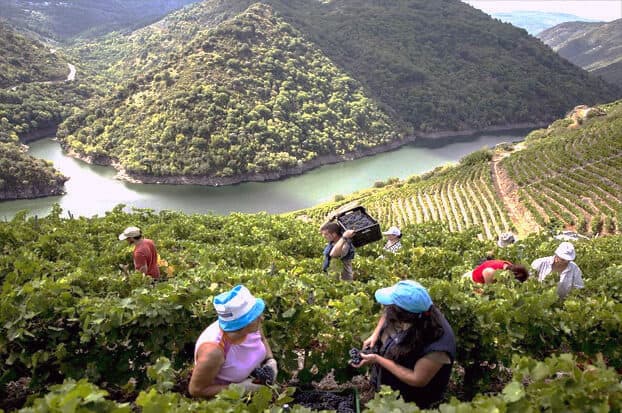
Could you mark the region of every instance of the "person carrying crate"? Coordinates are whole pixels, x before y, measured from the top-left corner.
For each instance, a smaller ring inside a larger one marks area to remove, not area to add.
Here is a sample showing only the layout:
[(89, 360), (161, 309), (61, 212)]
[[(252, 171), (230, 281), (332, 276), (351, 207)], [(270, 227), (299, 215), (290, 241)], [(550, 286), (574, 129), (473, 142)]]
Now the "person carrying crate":
[[(324, 249), (323, 253), (324, 259), (322, 267), (322, 271), (331, 274), (339, 274), (341, 279), (347, 281), (353, 281), (352, 261), (355, 255), (355, 248), (351, 241), (356, 231), (350, 230), (343, 231), (343, 229), (337, 222), (328, 222), (321, 227), (320, 231), (322, 235), (328, 242)], [(337, 260), (332, 260), (332, 258), (340, 258)]]

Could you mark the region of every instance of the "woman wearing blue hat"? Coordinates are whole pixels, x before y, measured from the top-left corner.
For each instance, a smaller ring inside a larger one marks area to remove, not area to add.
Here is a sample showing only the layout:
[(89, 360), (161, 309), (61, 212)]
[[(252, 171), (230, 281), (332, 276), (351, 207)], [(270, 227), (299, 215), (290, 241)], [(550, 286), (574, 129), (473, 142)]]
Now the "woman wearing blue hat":
[(189, 393), (196, 397), (212, 397), (232, 383), (239, 383), (248, 391), (256, 390), (262, 386), (255, 383), (253, 378), (249, 377), (257, 367), (267, 368), (271, 370), (275, 379), (278, 373), (277, 365), (267, 341), (261, 330), (262, 314), (266, 305), (262, 299), (254, 297), (246, 287), (239, 285), (231, 290), (216, 296), (213, 301), (219, 319), (204, 330), (196, 342), (194, 356), (195, 364), (189, 385)]
[(372, 336), (363, 342), (363, 348), (375, 350), (369, 354), (361, 354), (362, 362), (353, 367), (372, 365), (372, 380), (378, 390), (383, 383), (400, 392), (405, 401), (414, 402), (422, 409), (429, 408), (440, 402), (448, 383), (456, 352), (455, 338), (451, 327), (441, 312), (434, 305), (426, 289), (416, 281), (404, 280), (391, 287), (376, 290), (375, 299), (386, 308)]

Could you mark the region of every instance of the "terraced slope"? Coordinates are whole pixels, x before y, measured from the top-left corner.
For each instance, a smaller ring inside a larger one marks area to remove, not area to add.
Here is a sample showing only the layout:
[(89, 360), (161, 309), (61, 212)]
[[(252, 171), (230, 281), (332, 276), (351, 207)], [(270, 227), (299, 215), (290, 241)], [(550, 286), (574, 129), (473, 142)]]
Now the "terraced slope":
[(510, 229), (522, 235), (553, 225), (587, 234), (619, 233), (622, 221), (622, 100), (598, 108), (605, 114), (581, 120), (578, 124), (569, 118), (558, 120), (548, 128), (532, 132), (524, 142), (508, 150), (500, 148), (490, 151), (479, 151), (465, 157), (459, 165), (442, 168), (404, 182), (393, 180), (382, 188), (371, 189), (351, 195), (338, 202), (330, 202), (312, 209), (295, 212), (321, 222), (332, 212), (345, 204), (356, 203), (363, 205), (383, 226), (439, 221), (445, 223), (451, 231), (460, 231), (471, 225), (479, 226), (483, 237), (494, 238), (499, 233)]
[(540, 225), (544, 225), (554, 218), (570, 228), (576, 229), (581, 232), (610, 232), (619, 231), (622, 220), (622, 101), (602, 106), (607, 115), (586, 120), (578, 127), (572, 127), (569, 120), (558, 121), (545, 130), (534, 131), (528, 136), (523, 149), (501, 161), (500, 166), (516, 184), (516, 190), (522, 202)]
[[(393, 225), (401, 227), (411, 224), (436, 221), (446, 223), (450, 231), (461, 231), (471, 226), (479, 226), (485, 238), (495, 238), (497, 234), (515, 228), (504, 209), (503, 204), (495, 193), (490, 172), (491, 151), (481, 151), (468, 156), (458, 166), (441, 168), (420, 177), (413, 177), (407, 182), (397, 182), (380, 189), (372, 189), (345, 199), (346, 203), (354, 201), (364, 206), (370, 214), (378, 220), (384, 228)], [(340, 205), (336, 203), (328, 203), (303, 213), (319, 221), (323, 220), (330, 212)]]

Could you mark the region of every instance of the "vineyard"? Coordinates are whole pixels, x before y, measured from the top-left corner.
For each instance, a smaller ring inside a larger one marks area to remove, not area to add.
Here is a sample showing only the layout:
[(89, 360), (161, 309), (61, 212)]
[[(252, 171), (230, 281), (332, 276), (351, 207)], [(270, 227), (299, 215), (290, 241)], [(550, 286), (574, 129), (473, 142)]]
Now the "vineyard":
[[(226, 217), (137, 210), (128, 215), (119, 207), (98, 218), (63, 219), (58, 208), (44, 219), (18, 214), (12, 221), (0, 223), (0, 283), (0, 409), (27, 412), (99, 412), (103, 411), (192, 412), (282, 411), (287, 402), (295, 413), (311, 411), (294, 403), (291, 386), (318, 381), (332, 370), (339, 383), (365, 372), (348, 367), (349, 349), (359, 346), (373, 329), (381, 309), (372, 297), (375, 290), (409, 277), (424, 284), (451, 324), (458, 339), (457, 363), (443, 411), (621, 411), (622, 332), (622, 236), (610, 236), (576, 243), (578, 264), (584, 272), (585, 289), (573, 291), (565, 301), (559, 301), (553, 284), (542, 285), (532, 279), (519, 285), (500, 273), (498, 283), (477, 289), (460, 277), (496, 244), (476, 238), (481, 228), (462, 225), (460, 232), (450, 232), (447, 224), (435, 222), (405, 225), (402, 252), (380, 260), (381, 242), (360, 248), (354, 261), (355, 282), (330, 280), (320, 269), (323, 244), (317, 225), (293, 217), (233, 214)], [(280, 368), (277, 383), (249, 397), (234, 385), (209, 402), (185, 397), (186, 379), (191, 366), (194, 342), (202, 330), (216, 318), (210, 298), (241, 282), (266, 302), (265, 331)], [(115, 237), (128, 225), (137, 225), (155, 241), (172, 277), (155, 285), (139, 273), (125, 274), (118, 266), (131, 260), (131, 250)], [(532, 259), (551, 254), (558, 243), (543, 232), (495, 253), (513, 262), (528, 264)], [(386, 388), (367, 404), (368, 411), (418, 411), (415, 405), (406, 404)], [(485, 171), (477, 163), (466, 168), (472, 181), (485, 182)], [(436, 184), (440, 193), (446, 193), (453, 187)]]
[(569, 119), (558, 120), (548, 128), (532, 132), (523, 143), (515, 145), (502, 145), (494, 149), (483, 149), (466, 156), (456, 165), (449, 165), (404, 181), (392, 179), (385, 183), (379, 182), (376, 188), (362, 191), (310, 209), (296, 212), (295, 215), (305, 215), (319, 222), (339, 206), (353, 202), (363, 205), (385, 228), (391, 225), (402, 226), (427, 222), (441, 222), (446, 224), (450, 231), (461, 231), (471, 226), (478, 226), (483, 238), (492, 239), (502, 232), (512, 230), (522, 235), (549, 227), (562, 227), (591, 235), (619, 233), (622, 213), (622, 101), (602, 106), (606, 116), (588, 119), (577, 128), (567, 128), (573, 122)]
[[(418, 224), (435, 221), (446, 223), (450, 231), (462, 231), (472, 226), (479, 226), (487, 239), (496, 238), (497, 234), (515, 228), (504, 209), (503, 204), (495, 194), (491, 176), (489, 162), (492, 152), (484, 150), (475, 153), (464, 159), (460, 166), (440, 168), (421, 177), (412, 178), (407, 182), (397, 182), (377, 190), (368, 190), (362, 195), (348, 197), (345, 202), (358, 201), (367, 209), (370, 214), (380, 222), (383, 228), (393, 225), (403, 227), (409, 224)], [(332, 202), (301, 212), (319, 221), (340, 205)]]
[(616, 233), (622, 221), (622, 141), (620, 133), (622, 129), (622, 101), (604, 107), (607, 113), (606, 117), (589, 119), (578, 129), (568, 129), (569, 120), (557, 122), (547, 129), (533, 132), (527, 137), (525, 148), (504, 159), (500, 164), (516, 184), (518, 195), (539, 225), (544, 226), (552, 218), (582, 233)]

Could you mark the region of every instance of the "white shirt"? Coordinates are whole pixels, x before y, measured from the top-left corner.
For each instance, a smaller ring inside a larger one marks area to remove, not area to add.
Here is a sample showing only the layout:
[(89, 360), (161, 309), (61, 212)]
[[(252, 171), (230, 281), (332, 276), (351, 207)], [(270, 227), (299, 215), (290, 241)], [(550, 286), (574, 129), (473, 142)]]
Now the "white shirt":
[[(571, 261), (563, 271), (561, 272), (557, 289), (558, 294), (562, 299), (569, 293), (572, 288), (583, 288), (584, 284), (582, 278), (582, 273), (579, 267), (575, 263)], [(535, 259), (531, 264), (531, 267), (537, 271), (538, 275), (538, 281), (543, 282), (546, 277), (551, 273), (554, 260), (554, 256)]]

